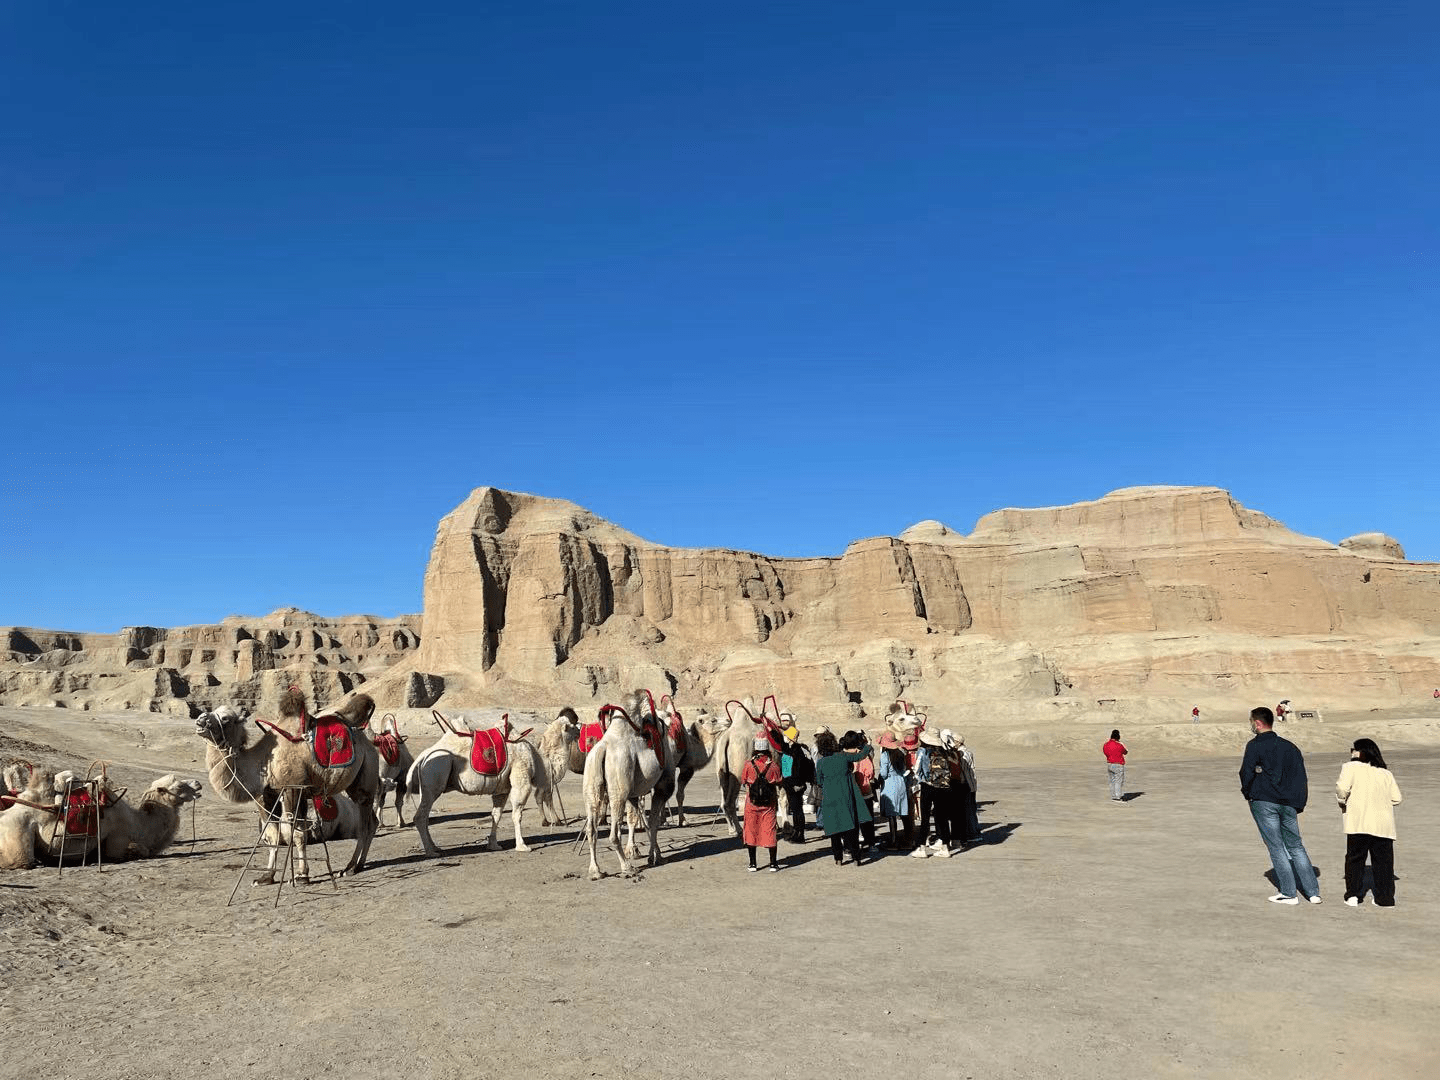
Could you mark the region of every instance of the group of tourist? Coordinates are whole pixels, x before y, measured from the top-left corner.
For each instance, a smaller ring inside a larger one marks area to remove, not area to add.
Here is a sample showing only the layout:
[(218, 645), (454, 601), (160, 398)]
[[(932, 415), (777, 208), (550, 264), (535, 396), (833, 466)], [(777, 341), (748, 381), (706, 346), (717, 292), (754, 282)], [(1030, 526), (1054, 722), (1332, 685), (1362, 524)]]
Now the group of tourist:
[[(783, 714), (784, 728), (778, 749), (765, 734), (755, 739), (753, 753), (740, 776), (745, 798), (743, 837), (751, 872), (758, 872), (757, 851), (768, 851), (768, 872), (779, 871), (778, 840), (805, 844), (808, 814), (829, 840), (835, 865), (844, 865), (846, 853), (855, 866), (882, 850), (915, 856), (948, 858), (957, 850), (981, 840), (973, 753), (949, 729), (936, 734), (919, 727), (900, 736), (887, 729), (873, 746), (862, 731), (848, 731), (837, 737), (828, 727), (817, 730), (810, 747), (803, 742), (790, 714)], [(779, 800), (784, 799), (789, 822), (784, 832), (777, 828)], [(882, 818), (889, 827), (886, 836), (877, 839), (876, 822)]]
[[(1308, 781), (1303, 754), (1295, 744), (1273, 732), (1278, 713), (1265, 706), (1253, 709), (1248, 720), (1255, 737), (1247, 744), (1239, 773), (1242, 792), (1271, 859), (1277, 892), (1268, 898), (1271, 903), (1298, 907), (1302, 896), (1312, 904), (1322, 904), (1318, 876), (1301, 839), (1298, 818), (1308, 803)], [(1343, 764), (1335, 788), (1347, 843), (1344, 869), (1346, 906), (1359, 906), (1364, 895), (1364, 871), (1368, 860), (1372, 878), (1371, 904), (1387, 908), (1395, 905), (1394, 846), (1396, 835), (1394, 807), (1402, 802), (1402, 794), (1375, 740), (1360, 737), (1353, 742), (1349, 760)], [(1102, 748), (1107, 764), (1112, 800), (1123, 801), (1126, 750), (1117, 728)]]

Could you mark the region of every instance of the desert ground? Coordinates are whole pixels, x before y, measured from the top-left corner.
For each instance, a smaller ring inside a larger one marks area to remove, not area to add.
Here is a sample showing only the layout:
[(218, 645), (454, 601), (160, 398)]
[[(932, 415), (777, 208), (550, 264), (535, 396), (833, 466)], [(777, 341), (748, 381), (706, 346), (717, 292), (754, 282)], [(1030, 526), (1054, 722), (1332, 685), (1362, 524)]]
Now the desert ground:
[[(254, 838), (253, 814), (205, 792), (192, 831), (161, 858), (110, 866), (0, 873), (0, 1048), (10, 1066), (54, 1080), (102, 1073), (134, 1078), (213, 1075), (287, 1076), (747, 1078), (855, 1076), (1029, 1078), (1434, 1076), (1440, 1057), (1440, 979), (1434, 970), (1440, 779), (1434, 717), (1362, 716), (1285, 732), (1307, 751), (1312, 806), (1300, 819), (1326, 902), (1292, 908), (1269, 905), (1268, 859), (1237, 788), (1244, 719), (1127, 728), (1129, 801), (1109, 801), (1099, 731), (973, 732), (986, 842), (948, 860), (893, 857), (835, 868), (822, 841), (782, 846), (783, 873), (747, 875), (743, 850), (715, 822), (716, 782), (705, 772), (690, 785), (693, 825), (661, 830), (665, 863), (630, 880), (613, 875), (590, 883), (571, 827), (541, 829), (538, 811), (525, 815), (532, 854), (515, 853), (507, 814), (498, 854), (482, 850), (490, 801), (443, 796), (434, 833), (447, 855), (425, 859), (415, 833), (388, 816), (361, 877), (291, 890), (242, 888), (226, 906)], [(191, 721), (149, 714), (0, 708), (0, 756), (82, 768), (99, 757), (134, 791), (167, 770), (204, 780), (203, 757)], [(1344, 840), (1330, 788), (1353, 735), (1377, 737), (1406, 796), (1398, 812), (1396, 908), (1342, 905)], [(571, 815), (581, 807), (577, 778), (562, 789)], [(349, 856), (349, 842), (331, 846), (336, 868)]]

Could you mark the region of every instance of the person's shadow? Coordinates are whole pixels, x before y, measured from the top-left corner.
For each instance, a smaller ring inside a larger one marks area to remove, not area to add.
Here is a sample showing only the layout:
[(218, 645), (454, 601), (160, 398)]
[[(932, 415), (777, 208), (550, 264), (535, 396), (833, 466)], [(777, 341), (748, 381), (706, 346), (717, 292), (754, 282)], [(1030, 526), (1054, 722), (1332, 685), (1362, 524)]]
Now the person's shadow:
[(979, 839), (969, 846), (976, 846), (982, 844), (991, 845), (1004, 843), (1023, 823), (1017, 822), (1010, 822), (983, 827)]
[(1142, 791), (1135, 791), (1131, 792), (1122, 793), (1121, 801), (1127, 802), (1141, 797), (1146, 793)]

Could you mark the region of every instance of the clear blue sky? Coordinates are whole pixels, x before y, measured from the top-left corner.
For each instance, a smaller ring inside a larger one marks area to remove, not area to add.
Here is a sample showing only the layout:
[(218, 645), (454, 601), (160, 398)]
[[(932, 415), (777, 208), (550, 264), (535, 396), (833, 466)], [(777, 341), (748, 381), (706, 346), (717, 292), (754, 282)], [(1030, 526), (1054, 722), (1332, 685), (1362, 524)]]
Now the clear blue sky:
[(0, 622), (79, 630), (201, 622), (293, 604), (324, 614), (416, 612), (436, 521), (483, 483), (570, 499), (658, 543), (736, 547), (780, 555), (839, 554), (850, 540), (936, 517), (965, 532), (992, 508), (1070, 503), (1135, 483), (1214, 484), (1301, 531), (1329, 539), (1383, 529), (1420, 559), (1440, 560), (1436, 477), (1440, 307), (1440, 7), (1434, 4), (878, 3), (90, 3), (10, 3), (0, 15), (0, 421), (6, 445), (0, 491)]

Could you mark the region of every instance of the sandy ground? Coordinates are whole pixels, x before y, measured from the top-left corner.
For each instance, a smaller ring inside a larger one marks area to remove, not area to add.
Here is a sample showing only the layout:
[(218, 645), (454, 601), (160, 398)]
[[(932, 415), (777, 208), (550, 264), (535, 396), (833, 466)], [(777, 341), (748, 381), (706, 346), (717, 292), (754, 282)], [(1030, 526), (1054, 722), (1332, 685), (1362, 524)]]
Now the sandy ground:
[[(1238, 724), (1200, 746), (1223, 745), (1224, 756), (1177, 755), (1175, 740), (1130, 731), (1129, 802), (1111, 803), (1098, 744), (1067, 759), (1069, 736), (1045, 735), (1031, 765), (1003, 733), (976, 737), (986, 843), (948, 861), (886, 857), (871, 865), (834, 867), (821, 843), (782, 847), (783, 873), (747, 875), (744, 854), (712, 821), (715, 782), (706, 773), (690, 789), (698, 825), (661, 833), (666, 863), (634, 880), (587, 881), (569, 829), (540, 830), (538, 812), (526, 816), (534, 853), (515, 854), (506, 816), (500, 853), (480, 851), (482, 801), (446, 795), (434, 833), (448, 855), (424, 859), (413, 830), (383, 829), (361, 878), (281, 893), (245, 887), (225, 906), (254, 836), (249, 812), (209, 795), (198, 804), (198, 839), (154, 860), (94, 869), (0, 872), (0, 1051), (34, 1076), (195, 1077), (227, 1070), (257, 1076), (562, 1077), (1078, 1077), (1433, 1077), (1440, 1059), (1440, 978), (1434, 974), (1440, 749), (1382, 741), (1407, 799), (1399, 811), (1398, 907), (1350, 909), (1341, 903), (1344, 840), (1329, 788), (1344, 756), (1342, 725), (1305, 733), (1313, 807), (1300, 820), (1327, 902), (1290, 909), (1266, 903), (1268, 858), (1238, 792)], [(0, 709), (0, 754), (81, 766), (102, 755), (132, 788), (167, 770), (204, 778), (190, 723), (155, 716)], [(1146, 745), (1162, 747), (1173, 760), (1147, 764)], [(577, 782), (564, 790), (572, 814), (579, 803)], [(331, 851), (337, 868), (350, 854), (347, 842)]]

